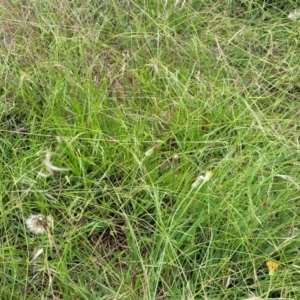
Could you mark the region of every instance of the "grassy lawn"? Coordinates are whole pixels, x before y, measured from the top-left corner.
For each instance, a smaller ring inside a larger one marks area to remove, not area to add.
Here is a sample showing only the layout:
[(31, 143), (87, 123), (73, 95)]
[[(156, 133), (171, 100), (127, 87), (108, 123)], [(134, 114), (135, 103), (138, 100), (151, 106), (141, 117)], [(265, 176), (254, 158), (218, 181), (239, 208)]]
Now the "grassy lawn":
[(2, 0), (0, 4), (0, 196), (0, 300), (23, 299), (145, 300), (300, 299), (300, 173), (300, 19), (288, 19), (289, 13), (300, 7), (300, 1), (217, 0), (187, 1), (150, 0), (22, 1)]

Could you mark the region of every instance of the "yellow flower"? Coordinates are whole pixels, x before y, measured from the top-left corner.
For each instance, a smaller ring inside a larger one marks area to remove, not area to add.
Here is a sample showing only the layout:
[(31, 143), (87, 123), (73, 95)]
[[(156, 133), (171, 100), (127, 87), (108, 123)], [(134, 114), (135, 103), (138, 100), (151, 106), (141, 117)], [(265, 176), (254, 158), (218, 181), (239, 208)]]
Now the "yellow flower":
[(212, 178), (213, 174), (213, 172), (211, 171), (206, 171), (205, 174), (205, 176), (202, 175), (198, 176), (194, 183), (193, 183), (191, 187), (194, 188), (198, 187), (201, 183), (201, 182), (204, 183), (208, 181)]
[(266, 264), (269, 270), (269, 275), (272, 276), (274, 275), (275, 270), (279, 267), (279, 263), (272, 261), (267, 261)]
[(213, 177), (213, 172), (211, 171), (206, 171), (205, 176), (204, 180), (205, 178), (207, 182), (209, 180)]

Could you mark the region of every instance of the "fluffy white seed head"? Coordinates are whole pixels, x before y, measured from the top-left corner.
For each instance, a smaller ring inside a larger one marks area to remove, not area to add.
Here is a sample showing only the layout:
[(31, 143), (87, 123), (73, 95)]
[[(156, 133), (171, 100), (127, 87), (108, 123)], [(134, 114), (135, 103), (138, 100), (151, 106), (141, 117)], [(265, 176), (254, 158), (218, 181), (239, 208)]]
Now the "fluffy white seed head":
[(26, 220), (26, 224), (29, 230), (34, 233), (37, 234), (43, 234), (47, 233), (47, 229), (52, 227), (53, 225), (53, 220), (51, 216), (45, 216), (41, 214), (37, 214), (39, 215), (32, 215)]
[(288, 18), (292, 19), (290, 20), (295, 20), (299, 18), (300, 18), (300, 10), (295, 10), (291, 12), (290, 13), (288, 16)]

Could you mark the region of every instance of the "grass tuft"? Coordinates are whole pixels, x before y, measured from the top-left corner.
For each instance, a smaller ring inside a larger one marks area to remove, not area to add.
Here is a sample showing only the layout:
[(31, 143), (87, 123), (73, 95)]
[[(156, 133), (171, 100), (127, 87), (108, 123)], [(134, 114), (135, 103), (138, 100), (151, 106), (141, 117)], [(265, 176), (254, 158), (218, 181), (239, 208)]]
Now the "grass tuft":
[[(0, 183), (1, 299), (262, 299), (299, 299), (299, 174), (299, 56), (299, 21), (288, 18), (289, 13), (299, 8), (297, 1), (204, 1), (25, 1), (21, 2), (4, 0), (0, 5), (0, 158), (1, 178)], [(46, 235), (31, 233), (25, 225), (30, 215), (52, 216), (54, 226), (45, 226)]]

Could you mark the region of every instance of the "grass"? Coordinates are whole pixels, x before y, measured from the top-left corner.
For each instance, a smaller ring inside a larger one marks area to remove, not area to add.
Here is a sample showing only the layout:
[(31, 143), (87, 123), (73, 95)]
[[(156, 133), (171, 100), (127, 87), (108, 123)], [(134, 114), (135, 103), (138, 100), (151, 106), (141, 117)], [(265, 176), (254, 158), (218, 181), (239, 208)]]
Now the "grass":
[[(299, 99), (300, 95), (299, 74), (299, 21), (287, 19), (288, 13), (300, 6), (298, 1), (285, 1), (285, 5), (272, 1), (114, 1), (3, 1), (0, 5), (1, 40), (0, 83), (0, 158), (1, 178), (0, 183), (1, 299), (243, 299), (300, 299), (299, 215)], [(31, 214), (41, 214), (54, 218), (54, 226), (51, 233), (59, 250), (59, 256), (48, 235), (36, 235), (27, 229), (26, 220)], [(213, 179), (191, 188), (199, 175), (204, 175), (208, 169), (214, 173)], [(44, 162), (47, 153), (51, 153), (51, 164), (70, 170), (49, 172)], [(266, 264), (270, 260), (280, 264), (274, 276), (269, 276)]]

